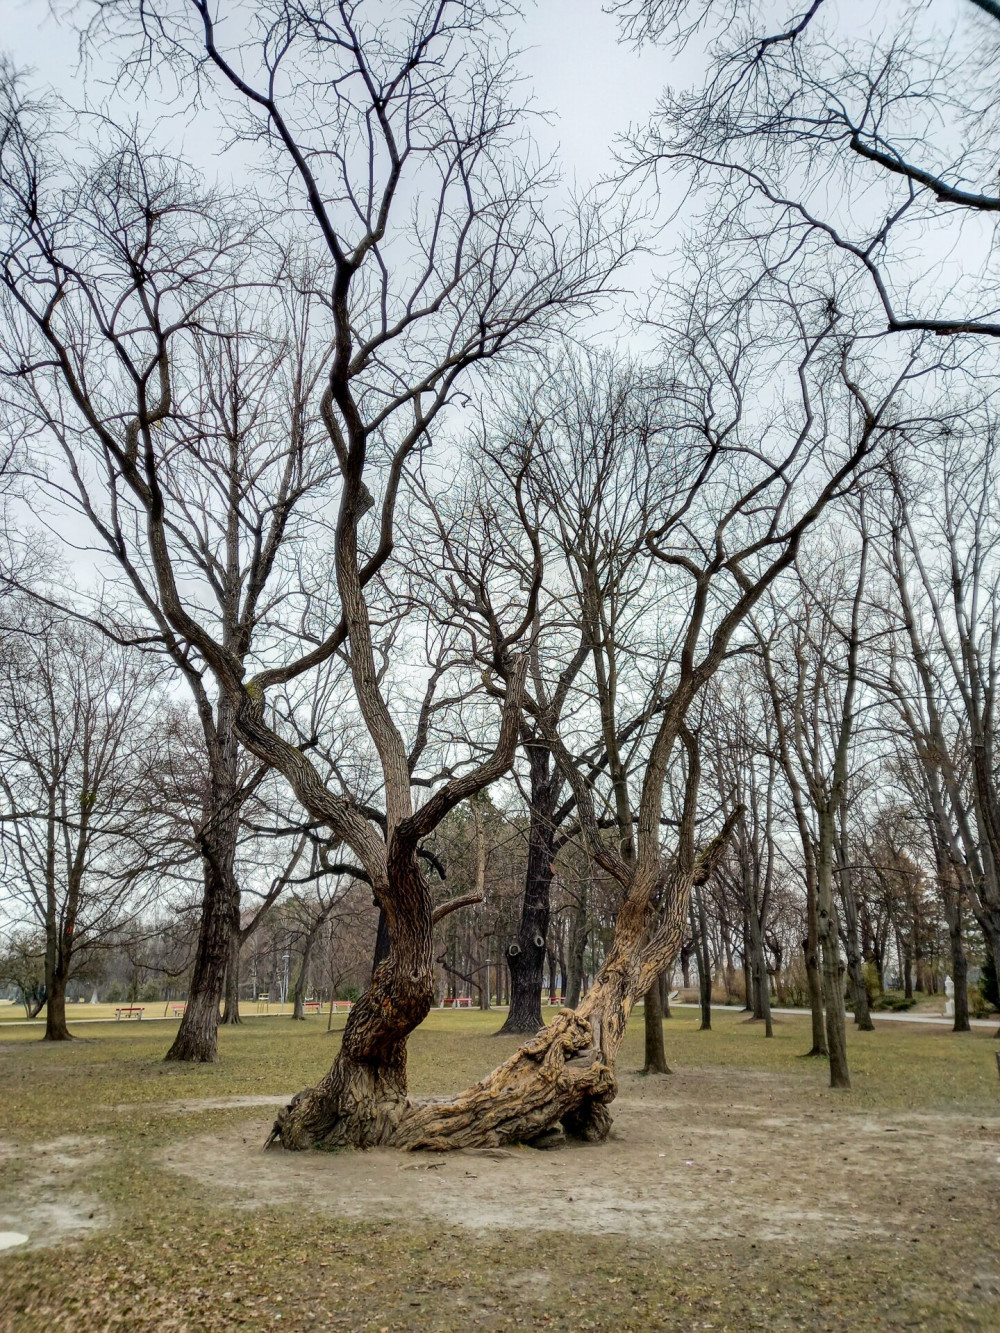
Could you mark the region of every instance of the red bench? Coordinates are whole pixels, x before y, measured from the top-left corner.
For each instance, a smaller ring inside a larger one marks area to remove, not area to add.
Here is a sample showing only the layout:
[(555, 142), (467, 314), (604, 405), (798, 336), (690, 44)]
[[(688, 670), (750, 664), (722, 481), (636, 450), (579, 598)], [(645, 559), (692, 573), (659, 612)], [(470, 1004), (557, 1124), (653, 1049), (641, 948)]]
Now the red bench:
[(133, 1017), (141, 1021), (144, 1010), (144, 1006), (139, 1006), (129, 1005), (116, 1008), (116, 1021), (120, 1021), (124, 1017), (128, 1019)]
[(305, 1000), (303, 1007), (305, 1012), (320, 1014), (322, 1010), (322, 1002), (317, 1000)]

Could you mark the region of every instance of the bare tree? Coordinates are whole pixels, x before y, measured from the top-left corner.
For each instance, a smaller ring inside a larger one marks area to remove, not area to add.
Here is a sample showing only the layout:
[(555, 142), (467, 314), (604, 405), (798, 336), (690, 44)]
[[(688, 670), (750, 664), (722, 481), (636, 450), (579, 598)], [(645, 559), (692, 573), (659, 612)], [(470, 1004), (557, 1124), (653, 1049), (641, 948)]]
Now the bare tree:
[(45, 935), (45, 1040), (66, 1040), (70, 1036), (66, 1023), (66, 984), (94, 950), (117, 940), (124, 925), (135, 920), (162, 879), (165, 825), (150, 800), (151, 778), (162, 742), (149, 722), (157, 703), (157, 684), (149, 663), (128, 648), (110, 652), (100, 635), (22, 604), (22, 637), (4, 655), (0, 667), (0, 828), (9, 868), (6, 888), (10, 904)]

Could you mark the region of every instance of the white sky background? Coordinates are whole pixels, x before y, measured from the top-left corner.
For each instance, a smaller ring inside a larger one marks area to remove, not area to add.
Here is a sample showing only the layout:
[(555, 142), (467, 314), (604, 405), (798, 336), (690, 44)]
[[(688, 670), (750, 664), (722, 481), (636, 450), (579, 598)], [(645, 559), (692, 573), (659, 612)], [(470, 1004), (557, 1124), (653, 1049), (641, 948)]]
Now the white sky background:
[[(557, 151), (568, 182), (585, 187), (611, 168), (613, 136), (645, 121), (665, 83), (672, 78), (686, 83), (693, 73), (693, 54), (673, 64), (661, 50), (636, 51), (619, 43), (616, 20), (602, 11), (602, 0), (540, 0), (528, 7), (516, 44), (525, 52), (519, 62), (534, 90), (536, 108), (554, 113), (551, 125), (536, 123), (533, 131), (544, 148)], [(76, 41), (71, 31), (53, 18), (47, 0), (0, 0), (0, 48), (20, 67), (32, 67), (40, 85), (52, 85), (72, 101), (83, 101), (83, 89), (77, 77)], [(208, 175), (216, 169), (211, 147), (194, 136), (178, 146)]]

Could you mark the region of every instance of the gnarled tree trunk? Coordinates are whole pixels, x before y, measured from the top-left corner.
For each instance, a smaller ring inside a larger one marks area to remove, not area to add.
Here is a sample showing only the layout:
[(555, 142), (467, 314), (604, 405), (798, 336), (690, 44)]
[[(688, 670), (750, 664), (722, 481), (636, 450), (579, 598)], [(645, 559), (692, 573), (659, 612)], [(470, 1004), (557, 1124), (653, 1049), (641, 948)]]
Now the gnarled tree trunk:
[(394, 880), (392, 893), (377, 891), (390, 950), (375, 966), (370, 987), (352, 1008), (344, 1030), (341, 1048), (331, 1070), (320, 1083), (299, 1093), (278, 1117), (272, 1135), (287, 1148), (371, 1147), (393, 1141), (406, 1105), (406, 1045), (409, 1034), (425, 1018), (433, 1002), (433, 918), (430, 890), (414, 854), (402, 864), (388, 864)]
[[(298, 1095), (278, 1117), (268, 1143), (278, 1138), (285, 1148), (388, 1145), (408, 1149), (447, 1149), (528, 1141), (560, 1124), (568, 1135), (590, 1141), (606, 1138), (612, 1121), (607, 1108), (617, 1091), (613, 1065), (633, 1006), (679, 953), (692, 885), (708, 877), (716, 867), (732, 831), (734, 816), (697, 862), (688, 850), (672, 874), (661, 920), (649, 938), (655, 880), (630, 889), (619, 913), (612, 947), (590, 991), (575, 1011), (561, 1008), (555, 1020), (483, 1080), (452, 1099), (417, 1103), (406, 1099), (406, 1037), (426, 1014), (432, 1001), (430, 894), (415, 861), (395, 869), (390, 956), (376, 971), (371, 988), (351, 1012), (338, 1060), (321, 1084)], [(426, 895), (426, 910), (394, 911), (402, 895), (416, 909), (419, 896)]]

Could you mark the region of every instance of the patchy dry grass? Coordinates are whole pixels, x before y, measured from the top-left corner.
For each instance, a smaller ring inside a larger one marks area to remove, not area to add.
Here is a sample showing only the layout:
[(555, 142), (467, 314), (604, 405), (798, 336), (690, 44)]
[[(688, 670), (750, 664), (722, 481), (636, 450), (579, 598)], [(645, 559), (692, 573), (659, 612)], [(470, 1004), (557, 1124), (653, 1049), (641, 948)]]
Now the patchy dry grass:
[[(0, 1037), (0, 1227), (29, 1231), (31, 1247), (0, 1254), (0, 1330), (103, 1330), (344, 1329), (360, 1331), (481, 1329), (642, 1330), (928, 1329), (936, 1333), (1000, 1329), (1000, 1260), (996, 1208), (1000, 1192), (1000, 1088), (991, 1036), (888, 1023), (873, 1034), (851, 1033), (852, 1092), (831, 1093), (822, 1062), (799, 1058), (808, 1038), (806, 1020), (783, 1018), (771, 1042), (741, 1015), (719, 1012), (712, 1034), (699, 1033), (689, 1010), (667, 1021), (668, 1048), (678, 1079), (651, 1082), (624, 1076), (620, 1142), (580, 1152), (533, 1154), (494, 1163), (483, 1197), (502, 1203), (537, 1177), (547, 1227), (508, 1226), (500, 1206), (474, 1227), (403, 1205), (401, 1215), (341, 1216), (318, 1180), (294, 1203), (255, 1174), (253, 1151), (274, 1099), (315, 1081), (337, 1048), (321, 1020), (256, 1019), (221, 1033), (221, 1060), (211, 1068), (163, 1065), (170, 1025), (110, 1024), (78, 1029), (87, 1039), (51, 1046), (39, 1043), (37, 1028), (10, 1028)], [(456, 1091), (511, 1052), (517, 1040), (495, 1037), (496, 1014), (434, 1012), (411, 1041), (411, 1084), (416, 1094)], [(678, 1212), (691, 1220), (682, 1230), (659, 1227), (653, 1214), (631, 1235), (572, 1223), (574, 1182), (641, 1197), (649, 1162), (664, 1159)], [(243, 1194), (169, 1168), (169, 1145), (241, 1141), (248, 1138)], [(822, 1228), (777, 1238), (774, 1217), (805, 1191), (823, 1215), (852, 1221), (818, 1244)], [(329, 1158), (266, 1158), (273, 1174), (338, 1168)], [(624, 1072), (641, 1065), (641, 1022), (633, 1023), (620, 1065)], [(442, 1171), (420, 1170), (412, 1194), (444, 1188)], [(379, 1168), (383, 1187), (399, 1163)], [(634, 1156), (638, 1179), (621, 1176)]]

